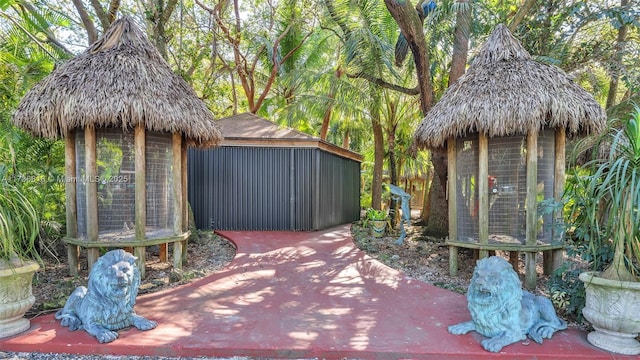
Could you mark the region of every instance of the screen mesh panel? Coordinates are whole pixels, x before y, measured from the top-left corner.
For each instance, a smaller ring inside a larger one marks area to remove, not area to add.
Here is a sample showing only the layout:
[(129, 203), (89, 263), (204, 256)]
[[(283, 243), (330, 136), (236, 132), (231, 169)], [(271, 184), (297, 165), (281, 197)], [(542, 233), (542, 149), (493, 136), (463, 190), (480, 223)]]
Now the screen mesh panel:
[(545, 213), (541, 207), (542, 200), (549, 200), (554, 198), (555, 155), (555, 137), (553, 131), (547, 130), (539, 134), (538, 141), (538, 161), (537, 184), (538, 224), (538, 232), (537, 237), (538, 243), (555, 243), (563, 241), (559, 235), (557, 239), (553, 239), (553, 228), (552, 223), (553, 217), (551, 213)]
[[(488, 188), (482, 191), (487, 191), (489, 200), (488, 217), (489, 243), (526, 244), (526, 198), (527, 194), (526, 181), (527, 172), (526, 163), (526, 135), (517, 136), (490, 138), (488, 144)], [(456, 164), (457, 176), (456, 182), (457, 196), (457, 221), (458, 241), (478, 242), (478, 215), (479, 211), (478, 200), (477, 176), (479, 170), (478, 157), (478, 136), (459, 139), (456, 140), (457, 156)], [(543, 200), (553, 198), (555, 156), (554, 135), (552, 131), (539, 133), (537, 157), (538, 166), (536, 191), (538, 207)], [(543, 214), (542, 208), (538, 208), (538, 225), (537, 244), (547, 244), (552, 242), (552, 214)]]
[[(79, 239), (87, 239), (86, 211), (86, 186), (88, 182), (97, 181), (98, 213), (98, 231), (99, 241), (110, 242), (129, 241), (135, 238), (135, 152), (133, 131), (126, 132), (121, 129), (107, 128), (109, 129), (96, 129), (96, 155), (97, 179), (87, 179), (85, 168), (84, 130), (76, 130), (76, 178), (78, 233)], [(173, 200), (171, 134), (164, 134), (147, 132), (145, 144), (147, 214), (146, 238), (154, 238), (173, 235)]]
[(478, 137), (474, 136), (456, 140), (456, 151), (457, 155), (456, 168), (457, 210), (457, 223), (458, 241), (478, 242), (478, 201), (476, 185), (478, 170)]
[(525, 204), (527, 191), (526, 186), (526, 136), (513, 136), (509, 137), (489, 138), (488, 153), (488, 172), (489, 176), (488, 183), (489, 201), (489, 242), (504, 243), (525, 243), (526, 235), (526, 213)]
[(75, 181), (76, 185), (76, 197), (77, 219), (77, 223), (78, 239), (86, 239), (87, 235), (86, 220), (86, 187), (85, 156), (85, 151), (84, 130), (80, 129), (75, 131), (76, 163), (76, 179), (68, 179), (68, 181)]
[(153, 238), (164, 237), (173, 235), (174, 206), (173, 195), (173, 167), (172, 138), (171, 134), (165, 134), (150, 132), (146, 132), (146, 161), (146, 238)]

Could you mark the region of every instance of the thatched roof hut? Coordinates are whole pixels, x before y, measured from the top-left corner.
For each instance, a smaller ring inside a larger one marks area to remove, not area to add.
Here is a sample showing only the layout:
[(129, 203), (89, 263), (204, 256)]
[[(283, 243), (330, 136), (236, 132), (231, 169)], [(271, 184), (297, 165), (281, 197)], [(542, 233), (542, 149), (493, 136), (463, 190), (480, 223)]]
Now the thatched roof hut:
[(65, 139), (65, 178), (67, 243), (70, 273), (75, 276), (79, 270), (79, 246), (86, 248), (89, 268), (98, 260), (100, 247), (132, 247), (139, 263), (140, 273), (144, 276), (145, 246), (160, 245), (160, 259), (168, 260), (168, 243), (173, 243), (173, 267), (180, 268), (186, 255), (184, 244), (189, 235), (187, 191), (187, 150), (188, 146), (211, 147), (222, 141), (222, 134), (210, 111), (186, 82), (175, 74), (130, 17), (125, 17), (113, 23), (103, 36), (82, 53), (59, 67), (26, 94), (13, 115), (13, 123), (37, 136)]
[(449, 137), (458, 138), (474, 133), (484, 133), (490, 137), (536, 132), (544, 128), (565, 128), (568, 136), (581, 135), (598, 132), (604, 127), (606, 120), (605, 112), (589, 93), (571, 80), (570, 76), (556, 66), (534, 61), (530, 55), (504, 25), (500, 23), (481, 48), (467, 72), (445, 92), (440, 100), (428, 113), (414, 134), (414, 142), (421, 147), (437, 148), (443, 146)]
[(447, 190), (449, 213), (449, 236), (446, 242), (450, 247), (450, 273), (457, 273), (457, 252), (459, 247), (477, 249), (483, 258), (492, 250), (511, 251), (514, 268), (518, 269), (518, 252), (525, 252), (525, 286), (534, 289), (536, 282), (536, 253), (543, 252), (545, 274), (549, 273), (562, 262), (563, 234), (556, 224), (562, 216), (538, 210), (544, 201), (558, 200), (564, 190), (566, 138), (602, 131), (606, 122), (606, 113), (589, 93), (573, 82), (569, 76), (556, 66), (536, 62), (504, 25), (498, 25), (480, 50), (467, 72), (452, 85), (426, 116), (414, 134), (414, 142), (421, 147), (436, 148), (447, 147)]
[(69, 60), (32, 88), (24, 97), (13, 115), (13, 123), (37, 136), (52, 138), (65, 137), (69, 130), (92, 126), (96, 128), (115, 127), (132, 130), (137, 124), (143, 124), (147, 130), (168, 133), (182, 133), (189, 145), (201, 147), (217, 145), (223, 137), (210, 111), (186, 82), (172, 71), (170, 67), (130, 17), (123, 17), (115, 22), (102, 37), (81, 54)]

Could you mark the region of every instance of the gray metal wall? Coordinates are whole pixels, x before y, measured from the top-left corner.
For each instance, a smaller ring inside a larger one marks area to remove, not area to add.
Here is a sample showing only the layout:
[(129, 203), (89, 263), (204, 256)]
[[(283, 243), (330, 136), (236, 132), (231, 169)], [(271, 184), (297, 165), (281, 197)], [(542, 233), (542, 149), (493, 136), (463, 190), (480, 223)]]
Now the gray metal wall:
[(295, 148), (241, 147), (226, 146), (207, 150), (189, 150), (188, 169), (188, 194), (197, 227), (201, 229), (240, 230), (316, 230), (358, 220), (359, 216), (360, 164), (356, 161), (343, 158), (317, 149)]
[(336, 225), (355, 221), (360, 218), (360, 163), (352, 160), (343, 158), (317, 149), (316, 154), (318, 157), (317, 168), (315, 173), (318, 178), (319, 186), (315, 189), (317, 198), (314, 199), (316, 208), (315, 217), (315, 223), (318, 229), (322, 229)]

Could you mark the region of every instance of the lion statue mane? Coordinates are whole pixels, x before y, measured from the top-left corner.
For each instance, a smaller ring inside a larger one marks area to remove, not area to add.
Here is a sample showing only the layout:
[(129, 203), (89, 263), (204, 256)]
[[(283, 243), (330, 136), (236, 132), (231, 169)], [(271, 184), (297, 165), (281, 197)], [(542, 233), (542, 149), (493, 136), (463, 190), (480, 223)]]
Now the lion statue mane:
[(136, 314), (133, 309), (140, 284), (140, 274), (135, 262), (137, 258), (123, 250), (119, 249), (110, 251), (99, 258), (90, 271), (88, 283), (88, 288), (83, 286), (77, 287), (67, 300), (64, 307), (55, 314), (55, 318), (61, 321), (61, 326), (67, 326), (72, 331), (83, 329), (96, 338), (101, 343), (107, 343), (115, 340), (118, 336), (117, 330), (132, 326), (140, 330), (149, 330), (156, 327), (157, 323)]
[(549, 339), (555, 331), (567, 329), (567, 323), (556, 315), (552, 302), (546, 297), (533, 295), (532, 293), (522, 290), (520, 280), (510, 263), (500, 257), (493, 256), (479, 260), (473, 274), (467, 294), (468, 307), (472, 320), (447, 327), (449, 332), (456, 335), (465, 334), (471, 331), (475, 331), (487, 337), (481, 342), (484, 349), (491, 352), (498, 352), (505, 346), (525, 339), (529, 337), (538, 343), (542, 343), (544, 338)]

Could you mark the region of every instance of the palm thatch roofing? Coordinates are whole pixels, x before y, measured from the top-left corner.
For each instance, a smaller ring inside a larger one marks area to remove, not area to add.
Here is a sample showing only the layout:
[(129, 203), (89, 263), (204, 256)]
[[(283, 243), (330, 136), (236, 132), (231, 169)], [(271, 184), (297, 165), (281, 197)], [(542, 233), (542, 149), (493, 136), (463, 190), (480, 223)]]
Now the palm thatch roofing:
[(480, 49), (468, 71), (453, 84), (448, 89), (424, 118), (414, 134), (414, 143), (420, 147), (434, 148), (443, 147), (449, 137), (459, 138), (473, 133), (486, 133), (489, 137), (506, 136), (539, 131), (544, 128), (565, 128), (569, 137), (599, 132), (605, 127), (606, 115), (602, 108), (589, 93), (578, 85), (562, 70), (555, 66), (534, 61), (530, 55), (504, 25), (500, 23)]
[(13, 123), (39, 137), (57, 138), (64, 137), (70, 130), (92, 126), (97, 128), (110, 127), (120, 127), (127, 131), (142, 123), (147, 130), (169, 133), (182, 133), (189, 146), (205, 147), (216, 146), (222, 139), (222, 134), (210, 111), (187, 82), (175, 73), (130, 17), (123, 17), (113, 23), (103, 36), (82, 53), (66, 62), (33, 87), (23, 98), (13, 116)]

